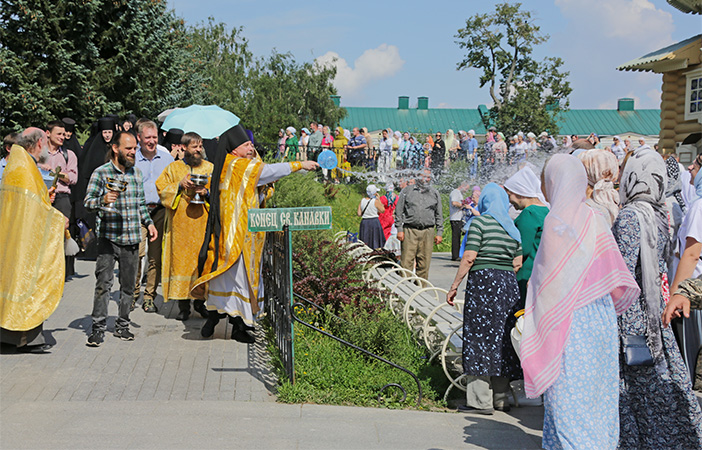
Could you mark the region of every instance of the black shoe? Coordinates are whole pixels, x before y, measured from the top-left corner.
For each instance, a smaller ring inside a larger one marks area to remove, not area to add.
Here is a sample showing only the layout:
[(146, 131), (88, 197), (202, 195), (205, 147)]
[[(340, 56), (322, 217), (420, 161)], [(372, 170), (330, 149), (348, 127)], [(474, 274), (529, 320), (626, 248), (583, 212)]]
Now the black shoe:
[(88, 346), (95, 347), (99, 347), (104, 341), (104, 331), (94, 330), (88, 338), (86, 345)]
[(203, 326), (201, 330), (201, 336), (205, 338), (211, 337), (214, 333), (215, 328), (218, 323), (220, 319), (219, 314), (215, 311), (211, 311), (208, 317), (206, 322)]
[(118, 330), (114, 331), (114, 336), (119, 338), (124, 341), (133, 341), (134, 339), (134, 334), (133, 334), (126, 328)]
[(255, 343), (255, 337), (247, 331), (241, 330), (234, 328), (231, 335), (232, 339), (243, 343), (250, 344)]
[(494, 410), (493, 408), (483, 409), (475, 408), (465, 405), (459, 405), (457, 409), (458, 412), (472, 413), (476, 414), (487, 415), (492, 415), (494, 414)]
[(209, 315), (207, 309), (203, 303), (196, 301), (194, 303), (193, 309), (203, 317), (201, 318), (203, 318), (207, 319)]
[(142, 307), (145, 313), (155, 313), (158, 311), (152, 299), (144, 299), (144, 301)]
[(230, 316), (229, 320), (230, 322), (233, 326), (235, 330), (248, 331), (255, 331), (254, 327), (246, 324), (241, 316), (232, 317)]
[(175, 318), (175, 320), (181, 321), (185, 321), (189, 319), (190, 315), (190, 312), (188, 311), (179, 311), (179, 312)]
[(17, 347), (17, 353), (28, 353), (39, 354), (48, 353), (52, 346), (51, 344), (45, 344), (36, 345), (28, 346), (28, 345)]

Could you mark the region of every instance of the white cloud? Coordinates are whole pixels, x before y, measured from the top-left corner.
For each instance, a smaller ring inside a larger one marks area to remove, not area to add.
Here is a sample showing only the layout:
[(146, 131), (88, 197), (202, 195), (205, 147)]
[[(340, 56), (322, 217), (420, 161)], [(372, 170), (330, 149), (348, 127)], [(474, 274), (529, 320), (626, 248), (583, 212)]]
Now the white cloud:
[(437, 106), (437, 108), (442, 109), (451, 109), (455, 107), (446, 102), (440, 102)]
[(668, 12), (656, 8), (654, 4), (647, 0), (555, 0), (555, 4), (560, 8), (564, 16), (571, 18), (576, 23), (582, 25), (579, 31), (584, 32), (583, 38), (587, 40), (587, 35), (601, 35), (634, 43), (637, 47), (655, 49), (673, 43), (672, 34), (675, 28), (672, 15)]
[(337, 53), (330, 51), (316, 59), (317, 63), (323, 65), (330, 64), (336, 66), (337, 72), (334, 84), (342, 97), (353, 97), (359, 94), (362, 88), (372, 81), (393, 76), (402, 68), (405, 62), (400, 56), (398, 48), (393, 45), (383, 44), (374, 49), (368, 49), (358, 58), (354, 62), (353, 68)]

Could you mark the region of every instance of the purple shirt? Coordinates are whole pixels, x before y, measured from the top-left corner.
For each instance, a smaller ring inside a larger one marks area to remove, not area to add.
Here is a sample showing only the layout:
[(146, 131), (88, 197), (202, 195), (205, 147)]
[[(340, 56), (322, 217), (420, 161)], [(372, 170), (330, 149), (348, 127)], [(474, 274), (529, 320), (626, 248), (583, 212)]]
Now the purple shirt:
[(67, 174), (68, 178), (68, 182), (61, 178), (59, 178), (56, 189), (56, 193), (71, 193), (71, 186), (76, 184), (78, 177), (78, 164), (76, 155), (70, 150), (66, 150), (66, 156), (60, 148), (57, 152), (53, 154), (49, 153), (49, 157), (46, 163), (54, 172), (57, 167), (61, 167), (61, 172)]

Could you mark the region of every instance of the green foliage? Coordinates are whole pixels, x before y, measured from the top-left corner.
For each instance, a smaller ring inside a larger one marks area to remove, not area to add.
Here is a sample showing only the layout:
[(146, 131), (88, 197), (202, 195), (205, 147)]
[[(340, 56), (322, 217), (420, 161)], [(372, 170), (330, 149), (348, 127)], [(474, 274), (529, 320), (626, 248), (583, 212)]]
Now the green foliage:
[(336, 74), (336, 69), (332, 67), (322, 67), (309, 63), (298, 63), (290, 53), (281, 54), (273, 50), (269, 57), (254, 57), (248, 46), (248, 41), (243, 35), (242, 28), (235, 28), (228, 32), (225, 24), (215, 22), (213, 17), (206, 22), (189, 28), (190, 41), (198, 62), (203, 63), (203, 74), (208, 80), (208, 101), (231, 111), (244, 118), (245, 125), (253, 130), (259, 141), (276, 142), (279, 128), (291, 125), (298, 129), (314, 121), (331, 125), (338, 123), (347, 112), (335, 105), (329, 96), (337, 94), (332, 82)]
[(0, 10), (0, 129), (4, 131), (34, 125), (40, 126), (57, 117), (71, 116), (84, 126), (97, 117), (110, 113), (122, 114), (130, 112), (153, 117), (166, 107), (179, 106), (202, 100), (203, 88), (199, 65), (194, 62), (187, 49), (184, 23), (168, 10), (166, 0), (91, 0), (52, 2), (44, 0), (19, 0), (10, 2), (3, 0)]
[(304, 174), (297, 173), (281, 179), (275, 183), (275, 191), (269, 202), (277, 207), (289, 208), (292, 207), (302, 207), (323, 206), (327, 204), (325, 199), (323, 185), (316, 181), (316, 172), (308, 172)]
[(540, 27), (534, 24), (531, 12), (521, 10), (521, 3), (502, 3), (496, 5), (495, 12), (490, 14), (477, 14), (466, 20), (466, 26), (458, 30), (455, 36), (457, 45), (468, 52), (457, 66), (458, 70), (473, 68), (481, 70), (480, 87), (488, 86), (494, 105), (491, 111), (491, 116), (497, 127), (508, 135), (514, 134), (520, 130), (537, 132), (547, 130), (556, 135), (558, 130), (555, 118), (559, 112), (568, 108), (568, 96), (572, 90), (567, 79), (569, 73), (561, 71), (563, 62), (560, 58), (546, 58), (539, 63), (531, 57), (534, 47), (547, 41), (549, 36), (541, 34)]

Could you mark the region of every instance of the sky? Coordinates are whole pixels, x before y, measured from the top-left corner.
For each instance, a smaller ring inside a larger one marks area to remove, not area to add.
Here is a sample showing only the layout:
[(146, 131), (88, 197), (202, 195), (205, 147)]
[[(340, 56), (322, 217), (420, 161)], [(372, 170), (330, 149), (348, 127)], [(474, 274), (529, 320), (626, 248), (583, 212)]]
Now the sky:
[[(464, 53), (456, 44), (454, 36), (468, 18), (477, 13), (491, 13), (498, 2), (491, 0), (439, 0), (416, 2), (393, 0), (344, 2), (308, 0), (299, 2), (255, 0), (168, 0), (169, 6), (190, 25), (204, 22), (210, 17), (231, 27), (243, 27), (243, 33), (255, 55), (266, 56), (273, 50), (292, 53), (297, 61), (330, 61), (336, 58), (337, 74), (334, 83), (341, 96), (341, 106), (397, 107), (398, 96), (410, 96), (410, 107), (416, 106), (418, 96), (429, 97), (429, 108), (474, 108), (481, 104), (492, 105), (487, 88), (479, 88), (479, 69), (455, 70)], [(598, 109), (615, 108), (619, 97), (635, 98), (636, 109), (658, 109), (660, 105), (661, 74), (616, 71), (618, 65), (702, 32), (702, 17), (682, 13), (663, 0), (524, 0), (521, 7), (532, 12), (535, 22), (550, 39), (535, 49), (534, 56), (538, 61), (547, 56), (557, 56), (563, 59), (573, 91), (570, 96), (570, 108), (575, 109)]]

